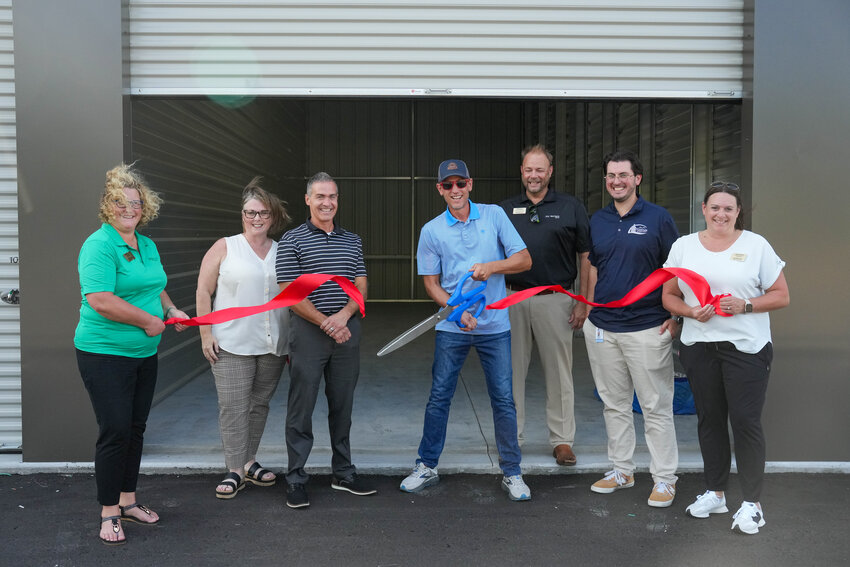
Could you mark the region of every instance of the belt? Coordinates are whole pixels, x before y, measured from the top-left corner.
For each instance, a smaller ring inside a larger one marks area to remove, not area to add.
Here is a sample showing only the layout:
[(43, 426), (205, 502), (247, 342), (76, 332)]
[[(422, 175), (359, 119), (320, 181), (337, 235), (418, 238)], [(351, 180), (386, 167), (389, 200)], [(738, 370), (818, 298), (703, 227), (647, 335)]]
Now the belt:
[[(522, 291), (530, 287), (534, 287), (536, 286), (523, 287), (523, 286), (507, 284), (507, 289), (515, 292)], [(539, 292), (535, 295), (546, 295), (556, 293), (555, 291), (548, 289)]]

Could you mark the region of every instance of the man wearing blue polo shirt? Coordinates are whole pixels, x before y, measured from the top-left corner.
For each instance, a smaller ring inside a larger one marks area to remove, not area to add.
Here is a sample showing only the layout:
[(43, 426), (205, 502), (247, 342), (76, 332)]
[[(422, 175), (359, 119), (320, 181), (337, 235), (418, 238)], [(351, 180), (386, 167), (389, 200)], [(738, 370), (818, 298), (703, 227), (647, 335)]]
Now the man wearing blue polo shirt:
[[(604, 406), (603, 412), (608, 439), (608, 455), (614, 468), (590, 488), (596, 493), (609, 493), (634, 486), (634, 468), (635, 430), (632, 409), (633, 396), (636, 392), (644, 417), (646, 442), (651, 456), (650, 469), (655, 484), (647, 502), (652, 507), (669, 507), (674, 500), (678, 454), (672, 408), (674, 385), (672, 343), (675, 324), (662, 304), (659, 289), (630, 306), (619, 308), (595, 308), (591, 310), (583, 329), (593, 377)], [(606, 188), (613, 202), (593, 215), (590, 222), (589, 289), (595, 302), (604, 303), (620, 299), (631, 289), (664, 263), (678, 233), (671, 215), (663, 208), (644, 200), (638, 192), (644, 168), (636, 155), (627, 151), (616, 151), (605, 156), (603, 163)]]
[[(466, 310), (461, 318), (462, 327), (451, 321), (441, 321), (436, 327), (435, 358), (432, 370), (432, 387), (426, 409), (418, 459), (412, 472), (400, 485), (401, 491), (416, 492), (438, 482), (437, 464), (444, 446), (450, 406), (460, 371), (471, 348), (475, 347), (482, 365), (491, 402), (500, 466), (504, 474), (502, 486), (513, 501), (530, 500), (531, 494), (521, 475), (521, 454), (517, 438), (517, 419), (512, 393), (510, 326), (507, 310), (486, 310), (477, 318)], [(418, 273), (423, 276), (426, 293), (442, 307), (446, 306), (462, 277), (471, 271), (473, 280), (486, 281), (485, 300), (487, 305), (506, 296), (504, 275), (527, 271), (533, 263), (524, 242), (500, 206), (475, 204), (468, 199), (473, 183), (465, 163), (457, 159), (444, 161), (438, 168), (437, 190), (447, 203), (447, 210), (422, 227), (417, 253)]]

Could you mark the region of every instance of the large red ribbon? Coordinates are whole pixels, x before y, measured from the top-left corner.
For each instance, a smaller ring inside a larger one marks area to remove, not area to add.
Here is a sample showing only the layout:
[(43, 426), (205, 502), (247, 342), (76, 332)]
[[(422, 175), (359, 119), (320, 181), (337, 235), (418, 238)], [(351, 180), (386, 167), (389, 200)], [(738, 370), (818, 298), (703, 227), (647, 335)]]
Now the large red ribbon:
[(168, 325), (178, 323), (188, 326), (196, 326), (222, 323), (279, 308), (291, 306), (300, 302), (321, 285), (330, 280), (336, 282), (359, 306), (361, 315), (365, 317), (365, 304), (362, 294), (351, 281), (342, 276), (323, 274), (304, 274), (295, 279), (289, 286), (266, 304), (246, 307), (234, 307), (218, 310), (205, 315), (188, 319), (170, 318), (164, 322)]
[(659, 268), (632, 289), (621, 299), (603, 304), (592, 302), (580, 295), (573, 294), (559, 285), (540, 286), (526, 289), (512, 294), (487, 306), (487, 309), (503, 309), (522, 301), (545, 290), (550, 290), (568, 295), (580, 302), (596, 307), (610, 308), (623, 307), (634, 303), (659, 287), (665, 282), (675, 277), (679, 278), (689, 286), (702, 306), (713, 305), (716, 314), (727, 317), (732, 315), (722, 311), (719, 304), (720, 299), (731, 294), (712, 295), (709, 284), (700, 274), (685, 268)]

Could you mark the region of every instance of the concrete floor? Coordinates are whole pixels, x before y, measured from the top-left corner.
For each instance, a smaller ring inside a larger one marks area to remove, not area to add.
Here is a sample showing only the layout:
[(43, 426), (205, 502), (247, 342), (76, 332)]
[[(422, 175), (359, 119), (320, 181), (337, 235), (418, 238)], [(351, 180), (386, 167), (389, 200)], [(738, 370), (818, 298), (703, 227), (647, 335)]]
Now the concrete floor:
[[(371, 302), (364, 323), (360, 380), (356, 392), (351, 442), (354, 461), (361, 473), (401, 475), (413, 466), (422, 430), (423, 416), (429, 392), (434, 332), (429, 332), (399, 350), (379, 359), (375, 353), (387, 342), (436, 310), (431, 303), (388, 304)], [(142, 469), (146, 472), (211, 472), (224, 470), (217, 420), (217, 400), (211, 372), (206, 372), (154, 407), (149, 418)], [(594, 386), (582, 337), (574, 338), (574, 376), (576, 397), (577, 433), (574, 449), (579, 459), (576, 467), (558, 467), (552, 458), (544, 418), (545, 393), (540, 367), (535, 354), (527, 384), (527, 420), (523, 448), (523, 470), (527, 473), (604, 472), (610, 468), (606, 453), (606, 439), (601, 403), (593, 395)], [(440, 472), (498, 473), (498, 455), (495, 448), (491, 410), (482, 371), (476, 355), (468, 358), (452, 405), (446, 445), (439, 466)], [(272, 401), (270, 416), (257, 459), (268, 468), (285, 471), (286, 457), (284, 426), (288, 381), (288, 368)], [(315, 445), (307, 467), (311, 473), (324, 474), (330, 473), (330, 450), (327, 425), (327, 406), (321, 394), (314, 415)], [(682, 472), (702, 470), (697, 440), (695, 416), (675, 416)], [(642, 416), (635, 414), (637, 437), (636, 462), (640, 471), (648, 470), (649, 456), (643, 436)]]

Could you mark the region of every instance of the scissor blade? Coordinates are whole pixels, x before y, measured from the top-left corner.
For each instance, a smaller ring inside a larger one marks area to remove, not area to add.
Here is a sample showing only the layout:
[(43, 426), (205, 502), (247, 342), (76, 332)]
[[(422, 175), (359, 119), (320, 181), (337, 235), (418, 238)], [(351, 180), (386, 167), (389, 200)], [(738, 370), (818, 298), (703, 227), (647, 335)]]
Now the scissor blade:
[(388, 343), (378, 351), (377, 356), (383, 356), (409, 343), (437, 325), (441, 321), (447, 318), (455, 308), (454, 306), (447, 306), (438, 311), (437, 313), (425, 319), (409, 329)]

